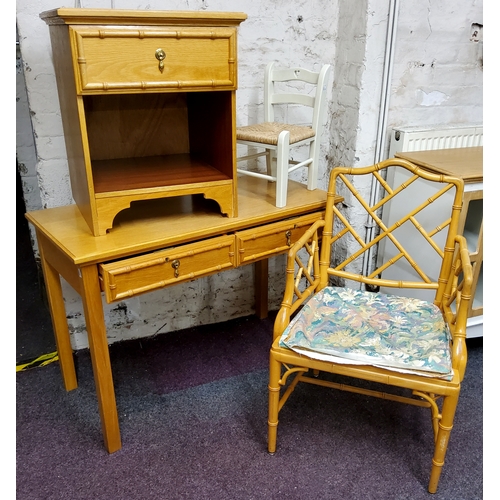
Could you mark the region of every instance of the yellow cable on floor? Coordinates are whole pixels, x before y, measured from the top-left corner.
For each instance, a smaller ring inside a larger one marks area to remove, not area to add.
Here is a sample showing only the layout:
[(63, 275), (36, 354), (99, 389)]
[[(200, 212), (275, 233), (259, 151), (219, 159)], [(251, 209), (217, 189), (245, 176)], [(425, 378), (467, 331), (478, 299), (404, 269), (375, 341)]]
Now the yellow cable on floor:
[(16, 373), (32, 367), (44, 366), (52, 362), (59, 360), (57, 350), (56, 352), (45, 354), (27, 363), (21, 364), (16, 365)]

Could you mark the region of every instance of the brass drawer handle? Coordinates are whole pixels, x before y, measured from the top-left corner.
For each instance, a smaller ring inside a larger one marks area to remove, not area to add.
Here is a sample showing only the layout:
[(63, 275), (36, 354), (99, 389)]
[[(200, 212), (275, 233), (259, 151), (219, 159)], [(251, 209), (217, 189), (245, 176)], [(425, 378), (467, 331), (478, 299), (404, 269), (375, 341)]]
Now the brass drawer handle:
[(180, 261), (177, 259), (176, 259), (172, 261), (171, 265), (174, 270), (174, 275), (176, 278), (179, 277), (179, 273)]
[(159, 48), (155, 51), (155, 56), (156, 58), (159, 62), (158, 67), (161, 73), (162, 72), (163, 72), (164, 67), (164, 63), (163, 62), (166, 57), (166, 55), (163, 49)]
[(290, 246), (292, 245), (291, 241), (291, 237), (292, 233), (291, 230), (287, 230), (285, 233), (286, 238), (287, 242), (287, 245)]

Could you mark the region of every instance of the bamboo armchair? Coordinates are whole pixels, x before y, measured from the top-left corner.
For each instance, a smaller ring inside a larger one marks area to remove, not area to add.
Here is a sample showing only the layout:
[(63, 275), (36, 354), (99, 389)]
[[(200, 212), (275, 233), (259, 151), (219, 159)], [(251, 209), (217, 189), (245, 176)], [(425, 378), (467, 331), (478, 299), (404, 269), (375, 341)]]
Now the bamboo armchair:
[[(286, 286), (283, 301), (274, 325), (274, 339), (270, 354), (268, 435), (268, 452), (275, 453), (277, 445), (278, 415), (298, 383), (302, 382), (389, 399), (430, 409), (434, 441), (432, 462), (428, 492), (436, 492), (445, 456), (467, 362), (466, 337), (467, 312), (471, 294), (472, 271), (465, 239), (457, 233), (463, 193), (463, 180), (427, 172), (404, 160), (391, 159), (366, 168), (336, 168), (331, 171), (325, 219), (316, 222), (288, 252)], [(334, 201), (335, 194), (343, 196), (349, 211), (375, 228), (369, 241), (359, 234)], [(383, 243), (394, 248), (393, 256), (385, 263), (379, 254), (374, 270), (362, 265), (363, 256)], [(408, 213), (387, 227), (384, 216), (398, 197), (403, 197)], [(400, 266), (404, 261), (413, 275), (394, 280), (384, 278), (384, 273), (392, 266)], [(373, 179), (381, 192), (380, 200), (372, 203), (364, 199), (357, 186), (369, 187)], [(384, 393), (356, 385), (354, 378), (393, 386), (392, 392)], [(421, 239), (419, 244), (408, 247), (403, 237), (409, 229)], [(411, 297), (415, 290), (431, 290), (434, 300), (428, 301)], [(339, 384), (323, 373), (352, 377), (353, 385)], [(441, 265), (437, 270), (428, 268), (429, 252), (439, 254)], [(388, 181), (396, 170), (404, 172), (406, 180), (397, 185)], [(442, 202), (437, 221), (434, 205)], [(420, 188), (417, 181), (424, 183), (425, 189)]]

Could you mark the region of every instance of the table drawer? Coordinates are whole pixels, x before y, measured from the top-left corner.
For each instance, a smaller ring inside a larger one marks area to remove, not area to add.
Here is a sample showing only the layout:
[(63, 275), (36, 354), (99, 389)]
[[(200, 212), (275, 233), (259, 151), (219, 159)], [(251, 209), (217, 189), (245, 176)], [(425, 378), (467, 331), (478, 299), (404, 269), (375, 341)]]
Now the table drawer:
[(147, 91), (169, 90), (178, 91), (193, 89), (218, 89), (235, 90), (237, 85), (236, 76), (236, 29), (223, 27), (213, 28), (172, 28), (164, 27), (152, 28), (124, 27), (116, 28), (83, 26), (85, 27), (70, 27), (77, 89), (78, 93), (96, 93), (128, 90)]
[(316, 220), (322, 218), (323, 214), (317, 213), (307, 215), (277, 223), (265, 225), (265, 226), (237, 232), (236, 234), (237, 256), (238, 260), (237, 265), (247, 264), (261, 259), (266, 258), (286, 252), (304, 233)]
[(234, 267), (235, 253), (235, 244), (234, 235), (215, 238), (208, 241), (194, 243), (110, 263), (99, 264), (99, 269), (101, 288), (105, 293), (108, 303), (137, 295), (142, 293), (202, 277), (230, 268)]

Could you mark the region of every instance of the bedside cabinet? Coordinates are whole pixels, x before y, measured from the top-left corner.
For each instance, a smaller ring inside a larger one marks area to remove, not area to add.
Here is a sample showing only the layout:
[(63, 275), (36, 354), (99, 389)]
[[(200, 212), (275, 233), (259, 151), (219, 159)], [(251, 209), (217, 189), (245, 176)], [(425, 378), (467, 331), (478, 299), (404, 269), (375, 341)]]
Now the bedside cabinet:
[(222, 214), (230, 218), (238, 216), (235, 132), (235, 92), (237, 88), (237, 26), (247, 18), (246, 14), (190, 11), (150, 11), (59, 8), (39, 15), (49, 26), (67, 152), (73, 198), (94, 236), (104, 235), (112, 227), (115, 216), (134, 202), (153, 199), (197, 194), (216, 201)]

